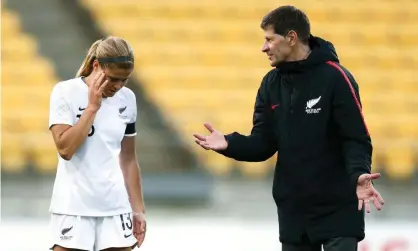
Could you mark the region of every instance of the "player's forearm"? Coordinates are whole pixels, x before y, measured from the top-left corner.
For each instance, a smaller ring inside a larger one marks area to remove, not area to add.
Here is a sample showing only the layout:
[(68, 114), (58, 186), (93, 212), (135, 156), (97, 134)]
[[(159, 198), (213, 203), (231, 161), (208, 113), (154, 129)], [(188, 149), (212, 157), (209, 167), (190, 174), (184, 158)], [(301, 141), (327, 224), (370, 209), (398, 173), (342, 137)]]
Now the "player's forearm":
[(141, 212), (145, 213), (145, 207), (143, 197), (142, 188), (142, 184), (141, 180), (142, 180), (139, 166), (137, 162), (133, 160), (122, 163), (122, 169), (129, 198), (132, 209), (135, 212)]
[(92, 129), (93, 122), (96, 116), (97, 110), (88, 108), (87, 107), (83, 114), (75, 125), (67, 130), (62, 134), (60, 138), (59, 145), (60, 154), (65, 160), (70, 160), (75, 153), (78, 149), (84, 142), (88, 135)]

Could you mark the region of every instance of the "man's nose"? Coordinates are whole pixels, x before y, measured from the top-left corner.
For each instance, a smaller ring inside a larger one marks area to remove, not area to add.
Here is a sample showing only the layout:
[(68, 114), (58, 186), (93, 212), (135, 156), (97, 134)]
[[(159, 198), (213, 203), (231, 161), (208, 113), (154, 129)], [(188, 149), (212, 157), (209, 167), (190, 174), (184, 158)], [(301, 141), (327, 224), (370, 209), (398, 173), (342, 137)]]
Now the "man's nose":
[(267, 47), (266, 43), (264, 43), (261, 49), (262, 52), (267, 52), (268, 50), (268, 45)]

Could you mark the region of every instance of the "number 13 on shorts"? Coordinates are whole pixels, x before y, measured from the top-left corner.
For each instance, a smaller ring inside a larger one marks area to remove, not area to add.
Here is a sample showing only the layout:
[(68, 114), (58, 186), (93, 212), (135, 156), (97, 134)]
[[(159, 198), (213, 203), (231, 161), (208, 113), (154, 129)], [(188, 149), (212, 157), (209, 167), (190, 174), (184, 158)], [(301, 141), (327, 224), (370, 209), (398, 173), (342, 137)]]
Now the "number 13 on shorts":
[(128, 238), (128, 237), (132, 236), (133, 223), (132, 220), (132, 214), (130, 213), (126, 213), (128, 214), (121, 214), (120, 217), (121, 225), (124, 236), (124, 238)]

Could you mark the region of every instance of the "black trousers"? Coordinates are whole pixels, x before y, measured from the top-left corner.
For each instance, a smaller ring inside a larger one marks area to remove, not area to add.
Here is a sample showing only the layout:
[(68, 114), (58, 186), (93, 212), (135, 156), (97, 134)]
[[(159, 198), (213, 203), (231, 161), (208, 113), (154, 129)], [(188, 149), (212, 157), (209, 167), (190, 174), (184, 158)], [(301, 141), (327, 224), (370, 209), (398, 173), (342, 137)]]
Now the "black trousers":
[(282, 251), (321, 251), (322, 246), (324, 251), (357, 251), (358, 244), (358, 240), (356, 238), (344, 237), (340, 237), (338, 238), (332, 238), (321, 243), (311, 244), (303, 244), (299, 245), (284, 243), (282, 243)]

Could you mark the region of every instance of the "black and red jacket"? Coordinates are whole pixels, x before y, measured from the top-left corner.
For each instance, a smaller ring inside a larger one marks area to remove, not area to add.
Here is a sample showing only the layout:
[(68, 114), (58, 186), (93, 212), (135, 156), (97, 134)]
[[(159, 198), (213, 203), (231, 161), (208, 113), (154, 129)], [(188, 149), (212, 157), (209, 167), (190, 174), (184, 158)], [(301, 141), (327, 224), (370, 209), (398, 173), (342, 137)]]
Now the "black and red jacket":
[(278, 156), (274, 177), (273, 196), (277, 206), (281, 241), (299, 243), (307, 237), (312, 241), (316, 241), (333, 237), (349, 236), (356, 237), (360, 240), (364, 238), (364, 212), (357, 209), (356, 185), (357, 179), (361, 174), (370, 173), (371, 166), (372, 146), (371, 139), (362, 112), (358, 85), (349, 71), (340, 65), (334, 46), (321, 38), (311, 36), (310, 42), (311, 52), (307, 59), (295, 62), (285, 62), (269, 72), (263, 79), (256, 98), (251, 135), (245, 136), (235, 132), (225, 136), (228, 142), (228, 148), (220, 153), (228, 157), (241, 161), (255, 162), (267, 160), (277, 152)]

